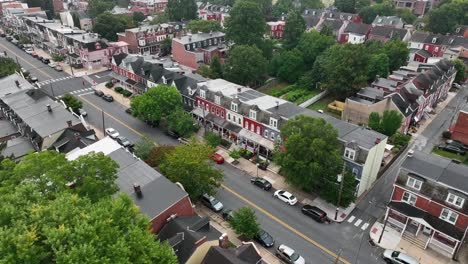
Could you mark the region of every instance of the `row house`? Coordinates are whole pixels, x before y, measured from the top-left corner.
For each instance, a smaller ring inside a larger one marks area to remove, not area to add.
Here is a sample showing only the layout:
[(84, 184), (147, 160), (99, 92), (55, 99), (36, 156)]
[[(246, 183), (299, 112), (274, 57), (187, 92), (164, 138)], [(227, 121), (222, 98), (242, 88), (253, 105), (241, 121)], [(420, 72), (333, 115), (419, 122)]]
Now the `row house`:
[(392, 195), (387, 207), (385, 218), (388, 225), (399, 231), (403, 238), (417, 247), (424, 249), (430, 248), (451, 257), (455, 260), (466, 237), (468, 229), (468, 184), (468, 167), (452, 160), (435, 155), (416, 151), (411, 157), (407, 157), (401, 166), (393, 187)]
[(197, 2), (197, 14), (199, 19), (204, 20), (210, 20), (217, 21), (223, 26), (226, 20), (229, 16), (229, 13), (232, 8), (233, 7), (212, 4), (208, 2), (204, 3), (205, 2)]
[(430, 1), (422, 0), (393, 0), (394, 5), (396, 9), (406, 9), (410, 10), (414, 14), (418, 16), (424, 16), (427, 12), (436, 7), (443, 1), (441, 0), (428, 0)]
[(228, 49), (227, 45), (225, 43), (225, 34), (221, 32), (213, 32), (209, 33), (189, 34), (184, 36), (180, 36), (172, 39), (172, 53), (173, 59), (182, 65), (194, 69), (198, 69), (199, 66), (203, 64), (210, 64), (213, 57), (217, 55), (221, 63), (223, 63)]
[(410, 49), (410, 61), (427, 62), (429, 58), (433, 57), (438, 58), (454, 59), (455, 58), (468, 59), (468, 39), (462, 36), (450, 35), (444, 35), (432, 34), (421, 32), (415, 32), (410, 39), (408, 46)]
[(404, 25), (404, 24), (403, 20), (399, 17), (395, 16), (381, 16), (377, 15), (372, 23), (372, 27), (381, 26), (403, 29)]
[(324, 119), (338, 130), (339, 138), (343, 159), (346, 163), (349, 170), (353, 172), (356, 178), (356, 196), (360, 195), (371, 187), (377, 176), (381, 163), (387, 140), (386, 136), (374, 131), (301, 107), (287, 101), (264, 94), (255, 90), (232, 83), (222, 79), (216, 79), (198, 83), (196, 91), (192, 91), (197, 106), (191, 111), (200, 124), (204, 125), (206, 129), (214, 131), (224, 138), (256, 154), (263, 159), (269, 159), (276, 145), (282, 143), (281, 127), (290, 119), (300, 115), (304, 115)]
[(158, 54), (160, 50), (161, 43), (167, 38), (173, 38), (180, 35), (184, 29), (184, 25), (181, 23), (171, 23), (165, 23), (158, 25), (151, 25), (141, 26), (137, 28), (126, 29), (125, 32), (117, 33), (118, 40), (128, 43), (128, 52), (135, 54)]
[(393, 39), (397, 39), (406, 42), (408, 42), (411, 36), (411, 31), (406, 29), (390, 27), (386, 26), (373, 26), (368, 35), (368, 40), (377, 40), (384, 44), (389, 41)]
[(360, 44), (364, 43), (368, 38), (368, 36), (371, 30), (371, 26), (369, 24), (350, 22), (339, 37), (339, 43), (343, 43)]
[(277, 39), (282, 38), (283, 36), (285, 24), (285, 21), (271, 21), (266, 23), (269, 29), (269, 34), (270, 38)]
[(302, 15), (306, 23), (306, 31), (315, 30), (319, 31), (325, 26), (331, 28), (333, 35), (339, 38), (348, 24), (352, 22), (357, 23), (361, 23), (362, 21), (358, 14), (345, 13), (336, 11), (320, 9), (305, 9)]
[(168, 1), (166, 0), (130, 0), (130, 5), (142, 9), (147, 10), (148, 13), (160, 13), (164, 12), (167, 6)]
[(1, 2), (0, 5), (0, 15), (3, 15), (5, 10), (8, 8), (19, 9), (27, 9), (29, 4), (16, 1), (9, 1), (7, 2)]
[(37, 7), (34, 8), (8, 8), (4, 9), (2, 19), (4, 29), (5, 28), (11, 29), (14, 33), (20, 35), (26, 31), (26, 27), (22, 17), (30, 16), (34, 16), (43, 19), (47, 20), (47, 16), (46, 12)]

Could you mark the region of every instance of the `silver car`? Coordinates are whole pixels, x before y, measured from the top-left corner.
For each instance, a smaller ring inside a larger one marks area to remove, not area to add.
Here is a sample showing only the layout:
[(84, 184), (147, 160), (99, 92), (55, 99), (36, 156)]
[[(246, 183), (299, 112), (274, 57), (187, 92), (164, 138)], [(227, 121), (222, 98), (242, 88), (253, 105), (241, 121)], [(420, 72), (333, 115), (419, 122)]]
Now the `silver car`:
[(383, 254), (383, 259), (384, 259), (386, 263), (393, 264), (419, 264), (419, 261), (414, 258), (399, 251), (389, 250), (385, 250)]

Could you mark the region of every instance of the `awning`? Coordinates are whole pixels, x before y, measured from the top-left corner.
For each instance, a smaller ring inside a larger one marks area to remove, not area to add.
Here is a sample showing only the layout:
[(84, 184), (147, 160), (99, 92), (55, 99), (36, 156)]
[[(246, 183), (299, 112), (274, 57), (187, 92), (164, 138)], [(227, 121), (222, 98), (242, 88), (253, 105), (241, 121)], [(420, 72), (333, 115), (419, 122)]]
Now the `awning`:
[(145, 91), (146, 90), (146, 86), (145, 85), (141, 83), (137, 83), (135, 86), (136, 88), (142, 91)]
[(126, 82), (126, 80), (127, 78), (114, 72), (111, 72), (109, 75), (113, 78), (118, 80), (122, 82)]
[(127, 78), (125, 82), (133, 86), (134, 85), (137, 83), (131, 79), (128, 78), (128, 80)]
[(247, 139), (271, 150), (275, 149), (274, 148), (274, 143), (262, 137), (262, 136), (250, 131), (246, 129), (242, 129), (239, 133), (239, 137), (242, 137)]
[(225, 128), (224, 127), (227, 122), (226, 120), (216, 116), (210, 113), (209, 112), (206, 116), (206, 120), (212, 122), (219, 127)]
[(190, 112), (198, 116), (203, 118), (210, 113), (208, 112), (210, 111), (205, 111), (202, 109), (197, 107), (195, 108)]
[(243, 128), (235, 125), (231, 123), (228, 122), (224, 128), (230, 131), (238, 134)]

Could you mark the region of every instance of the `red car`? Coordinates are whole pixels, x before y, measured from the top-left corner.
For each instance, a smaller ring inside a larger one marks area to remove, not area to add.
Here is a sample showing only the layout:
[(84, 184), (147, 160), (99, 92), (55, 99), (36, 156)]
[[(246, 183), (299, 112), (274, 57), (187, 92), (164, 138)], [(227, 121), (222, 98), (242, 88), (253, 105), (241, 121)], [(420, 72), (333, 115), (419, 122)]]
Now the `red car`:
[(217, 163), (218, 164), (222, 164), (224, 163), (224, 159), (221, 155), (217, 153), (213, 153), (211, 156), (211, 159)]

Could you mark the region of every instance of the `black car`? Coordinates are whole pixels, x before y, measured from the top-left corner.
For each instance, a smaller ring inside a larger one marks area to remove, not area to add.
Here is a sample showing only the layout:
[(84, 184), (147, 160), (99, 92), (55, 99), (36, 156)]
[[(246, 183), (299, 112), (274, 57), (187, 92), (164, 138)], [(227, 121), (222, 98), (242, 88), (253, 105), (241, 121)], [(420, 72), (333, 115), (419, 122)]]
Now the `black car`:
[(27, 78), (28, 81), (32, 83), (34, 83), (38, 82), (38, 78), (34, 76), (29, 75)]
[(44, 59), (42, 56), (37, 56), (39, 57), (35, 58), (41, 61)]
[(468, 145), (466, 145), (463, 143), (459, 141), (455, 140), (448, 140), (445, 142), (449, 145), (450, 145), (460, 148), (461, 150), (468, 151)]
[(466, 153), (467, 152), (462, 149), (453, 145), (447, 144), (440, 144), (438, 147), (438, 149), (443, 150), (445, 151), (454, 153), (458, 155), (465, 155)]
[(267, 191), (271, 189), (272, 188), (272, 184), (270, 182), (263, 178), (259, 177), (255, 177), (251, 178), (251, 183)]
[(301, 208), (302, 213), (312, 218), (318, 222), (321, 223), (325, 222), (328, 220), (327, 215), (324, 211), (319, 208), (318, 207), (306, 204)]
[(47, 58), (43, 58), (41, 61), (46, 64), (49, 64), (50, 62), (51, 61)]
[(102, 96), (102, 100), (103, 99), (108, 102), (113, 102), (114, 100), (112, 96), (110, 95), (105, 94)]
[(132, 114), (133, 111), (132, 108), (128, 108), (124, 111), (127, 112), (125, 113)]
[(6, 34), (4, 33), (0, 33), (0, 37), (6, 37)]
[(272, 236), (267, 232), (261, 229), (260, 229), (257, 235), (254, 237), (256, 241), (257, 241), (263, 246), (268, 248), (273, 246), (275, 241), (274, 240)]
[(96, 95), (100, 97), (101, 97), (105, 94), (103, 92), (99, 90), (95, 90), (94, 93)]
[(122, 146), (126, 148), (132, 148), (134, 145), (131, 141), (126, 138), (122, 136), (120, 136), (116, 138), (117, 142)]

